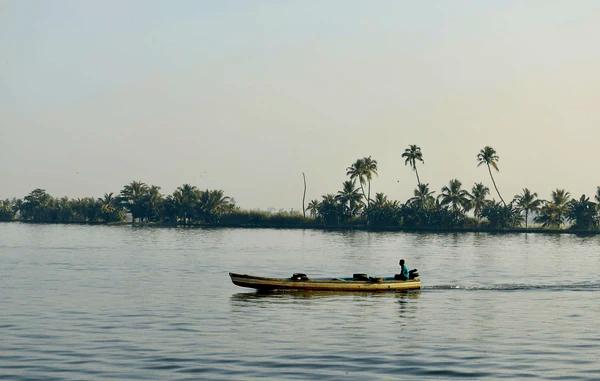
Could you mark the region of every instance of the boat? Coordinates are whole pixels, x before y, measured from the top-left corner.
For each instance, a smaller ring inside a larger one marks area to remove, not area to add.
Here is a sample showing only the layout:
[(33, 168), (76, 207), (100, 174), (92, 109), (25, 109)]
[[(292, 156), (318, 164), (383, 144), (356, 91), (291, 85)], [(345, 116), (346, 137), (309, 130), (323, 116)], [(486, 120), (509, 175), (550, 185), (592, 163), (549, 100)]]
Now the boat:
[(355, 276), (348, 278), (317, 278), (311, 279), (302, 274), (295, 274), (290, 278), (275, 278), (261, 277), (244, 274), (230, 273), (229, 274), (233, 283), (238, 286), (256, 289), (261, 291), (284, 290), (330, 291), (351, 291), (368, 292), (417, 290), (421, 288), (421, 282), (419, 278), (404, 281), (395, 279), (391, 277), (379, 278), (381, 277), (367, 277), (363, 274), (355, 274)]

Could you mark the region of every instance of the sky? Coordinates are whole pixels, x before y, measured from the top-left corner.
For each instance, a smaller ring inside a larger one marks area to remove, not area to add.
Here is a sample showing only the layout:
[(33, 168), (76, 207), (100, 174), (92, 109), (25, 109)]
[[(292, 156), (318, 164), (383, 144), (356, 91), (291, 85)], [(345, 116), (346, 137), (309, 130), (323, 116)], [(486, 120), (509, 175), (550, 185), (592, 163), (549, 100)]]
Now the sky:
[(133, 179), (157, 185), (167, 194), (186, 182), (203, 189), (222, 189), (244, 208), (301, 209), (303, 171), (307, 178), (307, 200), (340, 190), (348, 167), (359, 157), (370, 156), (378, 162), (378, 176), (372, 181), (372, 190), (402, 201), (411, 196), (417, 181), (413, 173), (400, 156), (409, 143), (422, 147), (425, 163), (419, 166), (420, 178), (436, 191), (456, 177), (468, 188), (480, 181), (493, 188), (486, 169), (476, 166), (476, 154), (486, 145), (494, 146), (500, 158), (496, 182), (506, 200), (527, 187), (546, 199), (554, 188), (565, 188), (574, 195), (593, 194), (600, 183), (599, 164), (600, 121), (600, 2), (594, 1), (146, 1), (0, 1), (0, 198), (22, 197), (39, 186), (55, 196), (84, 197), (116, 192)]

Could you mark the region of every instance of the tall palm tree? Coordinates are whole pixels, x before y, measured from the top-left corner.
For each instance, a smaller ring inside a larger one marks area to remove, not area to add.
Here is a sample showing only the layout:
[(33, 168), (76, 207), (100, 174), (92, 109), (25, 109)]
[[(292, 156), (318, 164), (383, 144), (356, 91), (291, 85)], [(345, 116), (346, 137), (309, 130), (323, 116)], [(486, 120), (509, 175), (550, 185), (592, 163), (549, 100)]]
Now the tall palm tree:
[(453, 211), (458, 213), (466, 211), (470, 209), (470, 197), (469, 193), (465, 190), (461, 189), (462, 183), (458, 179), (454, 179), (449, 182), (448, 186), (444, 186), (439, 197), (441, 201), (442, 206), (450, 205)]
[(499, 191), (494, 179), (491, 170), (492, 166), (498, 173), (499, 169), (497, 163), (499, 161), (499, 157), (496, 152), (495, 149), (489, 146), (485, 146), (477, 155), (478, 167), (482, 165), (482, 164), (486, 164), (495, 189), (502, 203), (506, 206), (506, 204)]
[(360, 205), (362, 197), (359, 191), (356, 187), (355, 180), (348, 180), (343, 183), (343, 187), (341, 191), (339, 191), (335, 198), (343, 205), (347, 215), (350, 217), (352, 217), (357, 214), (360, 209), (361, 205)]
[(410, 165), (415, 172), (417, 178), (418, 186), (421, 185), (416, 164), (417, 161), (424, 163), (421, 148), (416, 145), (411, 145), (407, 148), (406, 148), (402, 156), (405, 160), (405, 165)]
[(486, 200), (486, 196), (488, 195), (490, 191), (488, 187), (487, 187), (481, 183), (475, 183), (471, 191), (471, 205), (473, 209), (474, 216), (478, 219), (482, 217), (481, 213), (482, 209), (488, 200)]
[(525, 213), (525, 227), (528, 228), (528, 218), (529, 212), (535, 211), (539, 210), (543, 200), (537, 199), (537, 193), (533, 192), (533, 194), (528, 188), (524, 188), (521, 194), (515, 195), (514, 199), (519, 210), (524, 211)]
[[(361, 190), (368, 206), (370, 202), (370, 196), (371, 182), (373, 175), (377, 175), (377, 161), (372, 159), (371, 156), (358, 159), (351, 166), (347, 168), (347, 175), (350, 176), (351, 180), (358, 178), (361, 188)], [(364, 186), (368, 182), (368, 193), (365, 193)]]

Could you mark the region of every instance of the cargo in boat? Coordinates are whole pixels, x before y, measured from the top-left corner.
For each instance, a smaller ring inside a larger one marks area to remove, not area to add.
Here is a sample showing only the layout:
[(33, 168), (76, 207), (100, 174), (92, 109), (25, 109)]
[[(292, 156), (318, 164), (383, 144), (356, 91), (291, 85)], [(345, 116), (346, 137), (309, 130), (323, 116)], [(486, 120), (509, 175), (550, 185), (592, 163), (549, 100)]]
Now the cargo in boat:
[(235, 285), (251, 288), (264, 291), (273, 290), (299, 290), (322, 291), (392, 291), (413, 290), (421, 288), (421, 282), (419, 278), (408, 280), (398, 280), (391, 277), (382, 278), (378, 277), (369, 277), (331, 278), (316, 278), (312, 279), (307, 277), (303, 274), (295, 274), (290, 278), (275, 278), (261, 277), (243, 274), (229, 273), (232, 281)]

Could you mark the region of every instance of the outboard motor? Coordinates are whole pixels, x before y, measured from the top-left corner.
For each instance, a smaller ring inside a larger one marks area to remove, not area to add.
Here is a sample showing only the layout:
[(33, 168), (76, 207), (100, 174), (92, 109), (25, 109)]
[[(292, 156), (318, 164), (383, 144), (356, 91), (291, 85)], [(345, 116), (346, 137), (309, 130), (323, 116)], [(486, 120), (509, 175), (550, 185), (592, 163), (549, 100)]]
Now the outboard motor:
[(290, 278), (290, 280), (295, 281), (306, 281), (309, 279), (306, 274), (302, 273), (294, 273)]

